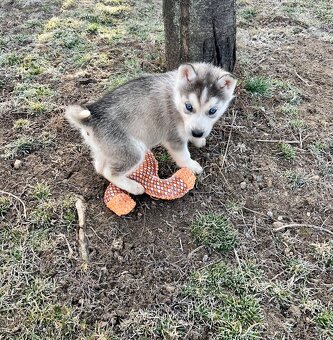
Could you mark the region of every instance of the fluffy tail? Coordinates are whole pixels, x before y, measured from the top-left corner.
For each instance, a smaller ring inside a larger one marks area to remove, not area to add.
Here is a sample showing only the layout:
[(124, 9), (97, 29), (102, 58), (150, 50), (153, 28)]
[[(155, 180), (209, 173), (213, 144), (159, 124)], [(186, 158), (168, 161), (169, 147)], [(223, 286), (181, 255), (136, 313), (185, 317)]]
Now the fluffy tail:
[(91, 113), (89, 110), (78, 105), (71, 105), (66, 108), (65, 114), (65, 118), (69, 121), (69, 123), (76, 127), (81, 128), (85, 125), (86, 125), (89, 120)]

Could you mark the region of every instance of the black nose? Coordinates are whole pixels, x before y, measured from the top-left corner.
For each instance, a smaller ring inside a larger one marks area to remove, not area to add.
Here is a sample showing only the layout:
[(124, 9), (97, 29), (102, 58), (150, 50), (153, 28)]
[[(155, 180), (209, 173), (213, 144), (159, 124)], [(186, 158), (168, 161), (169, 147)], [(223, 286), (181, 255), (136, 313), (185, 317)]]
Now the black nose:
[(203, 132), (199, 130), (192, 130), (192, 136), (196, 138), (199, 138), (203, 136)]

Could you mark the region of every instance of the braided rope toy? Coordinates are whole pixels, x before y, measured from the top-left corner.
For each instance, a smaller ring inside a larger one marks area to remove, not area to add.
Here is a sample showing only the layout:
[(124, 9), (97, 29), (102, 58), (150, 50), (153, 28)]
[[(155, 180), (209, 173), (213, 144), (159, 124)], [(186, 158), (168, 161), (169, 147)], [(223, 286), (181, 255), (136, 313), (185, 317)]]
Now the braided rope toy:
[[(128, 176), (131, 179), (141, 184), (145, 189), (145, 193), (154, 198), (168, 200), (176, 199), (182, 197), (190, 190), (194, 187), (196, 178), (192, 171), (187, 168), (181, 168), (171, 177), (167, 179), (160, 179), (158, 176), (158, 163), (152, 152), (148, 151), (143, 162), (136, 171)], [(109, 209), (119, 216), (125, 215), (132, 211), (137, 203), (130, 197), (128, 193), (121, 189), (110, 183), (107, 188), (104, 195), (104, 202)]]

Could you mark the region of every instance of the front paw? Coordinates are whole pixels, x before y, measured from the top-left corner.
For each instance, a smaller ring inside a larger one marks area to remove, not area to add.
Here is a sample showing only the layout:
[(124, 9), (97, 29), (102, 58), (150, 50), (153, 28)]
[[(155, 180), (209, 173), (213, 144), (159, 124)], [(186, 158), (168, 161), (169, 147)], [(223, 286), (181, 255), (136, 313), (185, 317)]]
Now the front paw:
[(185, 166), (188, 168), (194, 173), (197, 174), (199, 174), (203, 172), (203, 169), (197, 161), (191, 160), (191, 162), (187, 165)]
[(193, 138), (191, 141), (196, 147), (200, 148), (205, 146), (206, 144), (206, 138)]
[(140, 184), (136, 182), (133, 180), (131, 180), (131, 182), (127, 189), (128, 192), (134, 195), (142, 195), (145, 191), (144, 187)]

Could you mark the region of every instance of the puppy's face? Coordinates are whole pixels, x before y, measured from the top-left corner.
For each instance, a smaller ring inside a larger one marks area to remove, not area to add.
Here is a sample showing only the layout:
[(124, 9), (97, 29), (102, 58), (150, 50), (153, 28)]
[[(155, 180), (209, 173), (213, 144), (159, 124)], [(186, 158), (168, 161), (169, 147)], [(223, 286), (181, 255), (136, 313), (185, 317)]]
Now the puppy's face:
[(186, 135), (188, 139), (207, 137), (210, 133), (215, 122), (223, 115), (232, 99), (234, 91), (237, 81), (231, 74), (219, 68), (208, 64), (201, 63), (197, 64), (186, 64), (179, 67), (176, 87), (175, 98), (176, 106), (182, 117), (184, 122)]

